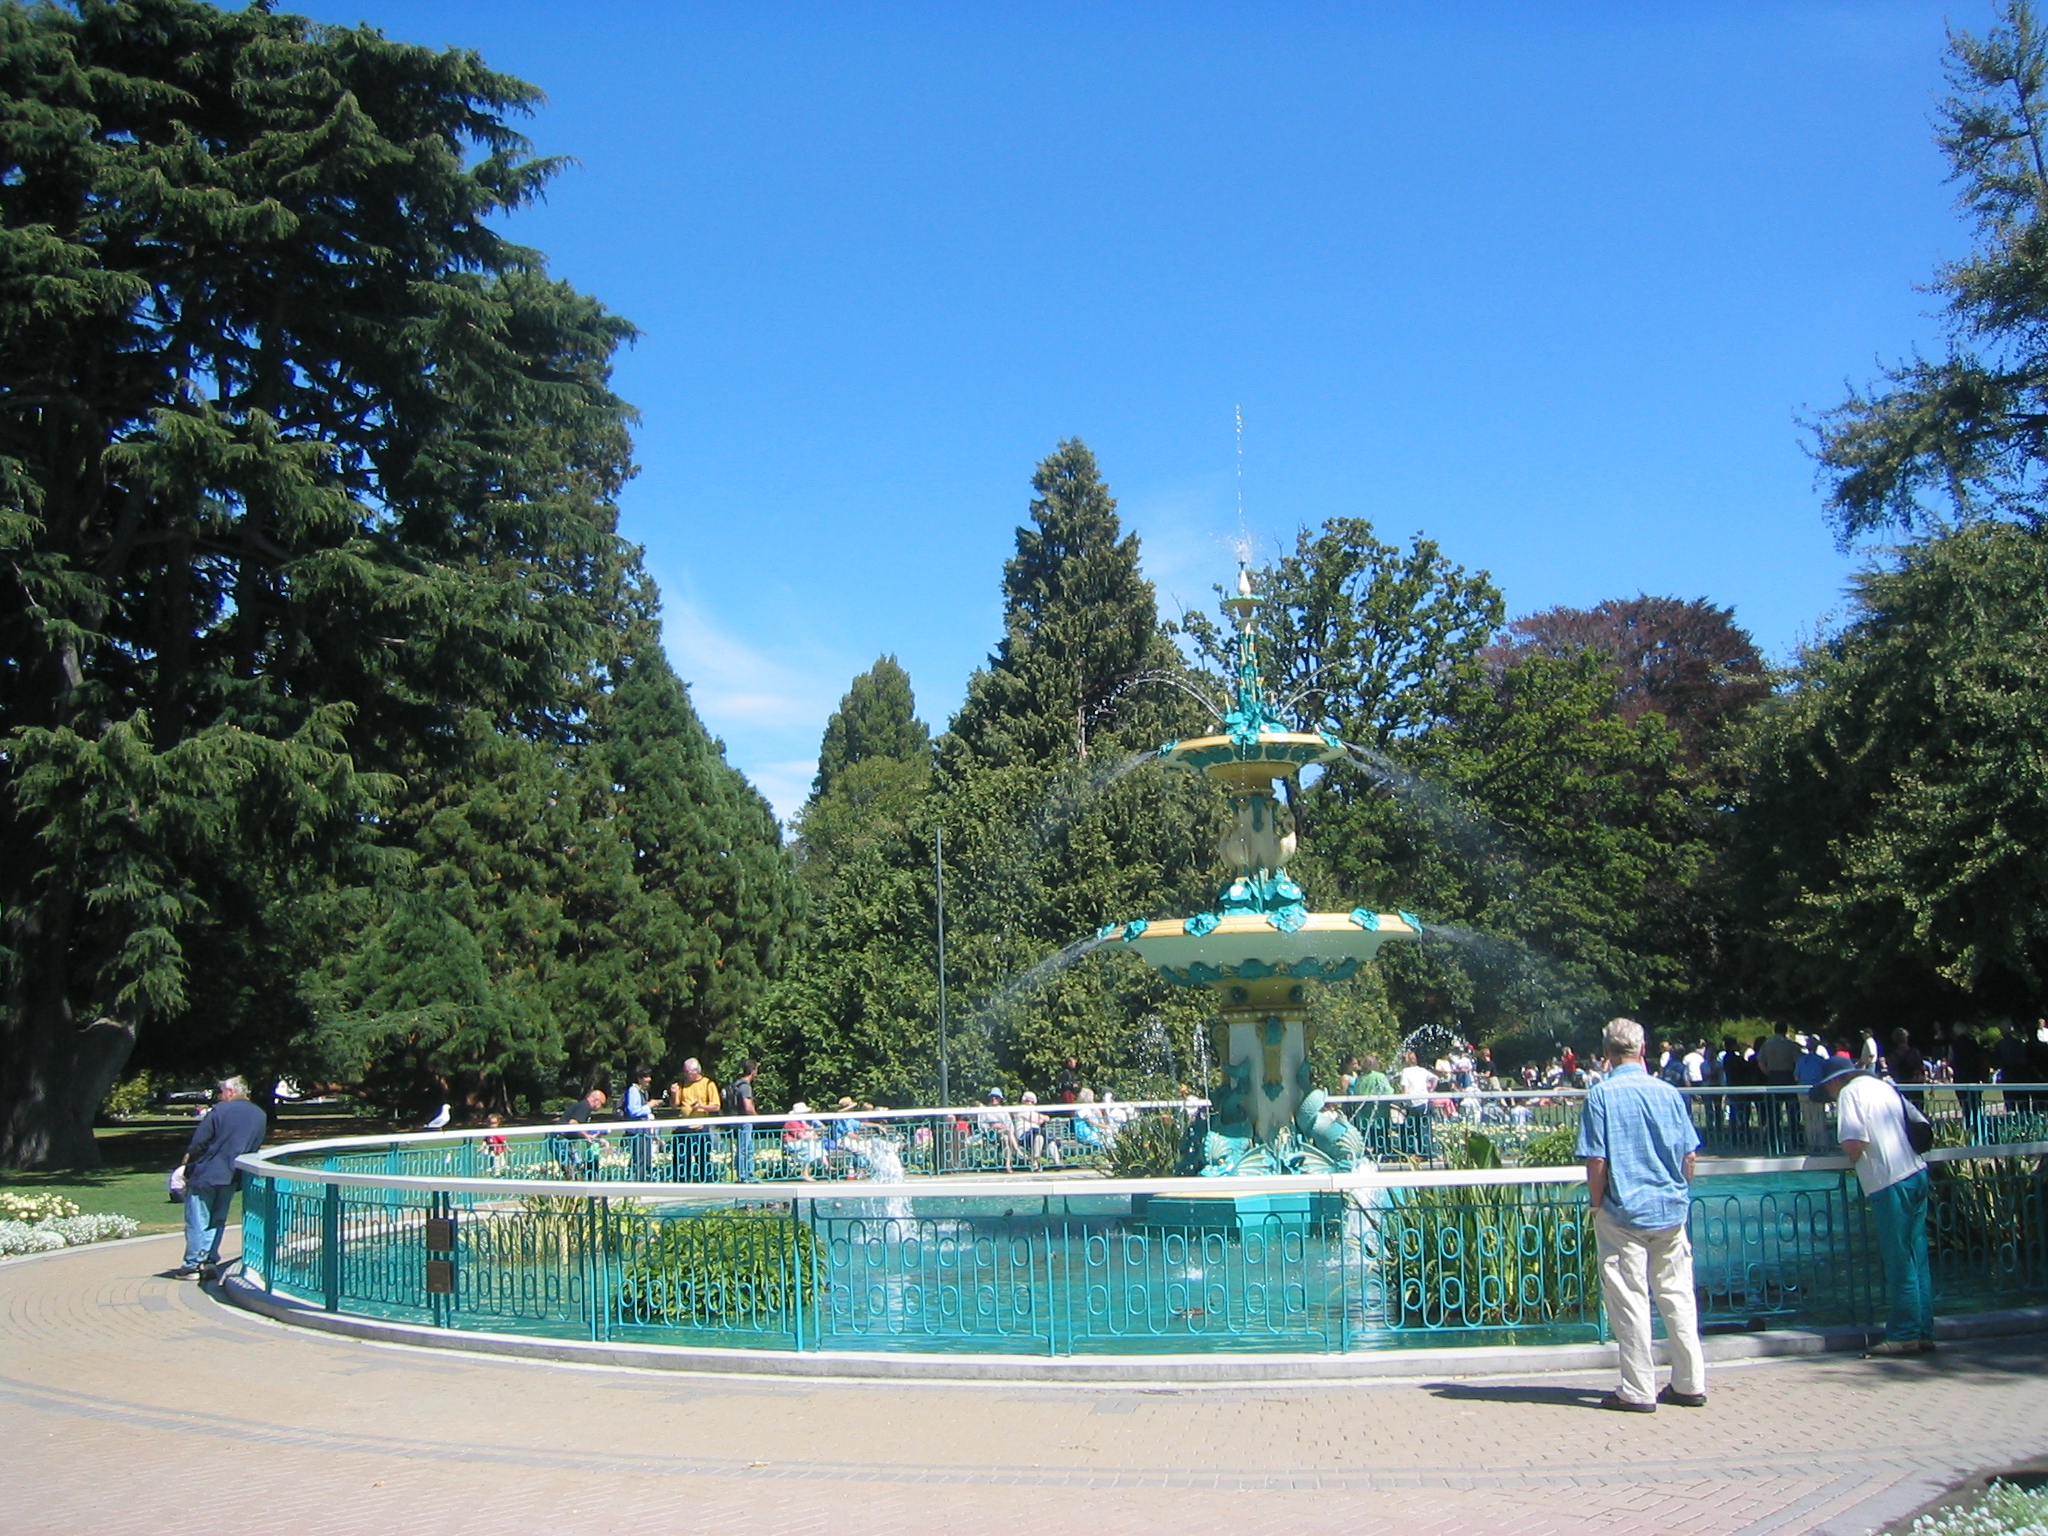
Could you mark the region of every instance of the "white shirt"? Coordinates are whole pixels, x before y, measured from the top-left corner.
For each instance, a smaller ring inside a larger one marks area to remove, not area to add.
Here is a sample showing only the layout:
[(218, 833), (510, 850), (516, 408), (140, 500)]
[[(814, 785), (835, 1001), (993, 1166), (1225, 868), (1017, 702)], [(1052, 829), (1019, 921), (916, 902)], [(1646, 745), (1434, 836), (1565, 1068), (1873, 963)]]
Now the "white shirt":
[(1854, 1165), (1865, 1195), (1870, 1195), (1903, 1180), (1927, 1167), (1923, 1159), (1913, 1150), (1906, 1136), (1903, 1100), (1896, 1090), (1876, 1078), (1856, 1075), (1845, 1082), (1836, 1099), (1838, 1139), (1866, 1142), (1866, 1150)]
[(1436, 1084), (1436, 1075), (1427, 1068), (1416, 1065), (1402, 1068), (1399, 1075), (1402, 1092), (1410, 1097), (1411, 1103), (1418, 1107), (1426, 1106), (1429, 1094)]

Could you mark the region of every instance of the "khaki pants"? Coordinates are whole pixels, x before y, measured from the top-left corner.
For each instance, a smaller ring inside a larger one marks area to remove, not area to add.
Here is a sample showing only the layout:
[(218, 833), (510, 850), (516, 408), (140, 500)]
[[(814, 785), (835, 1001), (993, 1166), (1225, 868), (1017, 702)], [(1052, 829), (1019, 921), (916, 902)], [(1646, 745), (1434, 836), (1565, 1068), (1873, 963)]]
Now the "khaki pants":
[(1670, 1385), (1676, 1393), (1705, 1393), (1705, 1373), (1698, 1333), (1691, 1250), (1685, 1225), (1647, 1232), (1630, 1228), (1612, 1219), (1604, 1205), (1594, 1216), (1603, 1294), (1609, 1324), (1619, 1347), (1621, 1379), (1618, 1396), (1635, 1403), (1653, 1403), (1657, 1393), (1652, 1347), (1652, 1297), (1665, 1322), (1671, 1371)]

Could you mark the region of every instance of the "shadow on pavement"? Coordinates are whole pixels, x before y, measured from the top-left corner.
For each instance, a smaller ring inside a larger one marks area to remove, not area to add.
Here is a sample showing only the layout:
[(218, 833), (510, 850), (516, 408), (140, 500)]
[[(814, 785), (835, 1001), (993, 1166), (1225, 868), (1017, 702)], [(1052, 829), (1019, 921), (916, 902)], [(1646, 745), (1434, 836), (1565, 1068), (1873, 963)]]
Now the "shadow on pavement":
[[(2048, 1335), (2035, 1334), (1973, 1340), (1944, 1341), (1936, 1353), (1915, 1358), (1874, 1360), (1867, 1363), (1904, 1378), (1930, 1376), (1964, 1380), (2039, 1375), (2048, 1371)], [(1857, 1355), (1849, 1354), (1839, 1358), (1864, 1364)]]
[(1605, 1394), (1604, 1389), (1562, 1386), (1437, 1383), (1428, 1387), (1434, 1396), (1444, 1400), (1597, 1408)]

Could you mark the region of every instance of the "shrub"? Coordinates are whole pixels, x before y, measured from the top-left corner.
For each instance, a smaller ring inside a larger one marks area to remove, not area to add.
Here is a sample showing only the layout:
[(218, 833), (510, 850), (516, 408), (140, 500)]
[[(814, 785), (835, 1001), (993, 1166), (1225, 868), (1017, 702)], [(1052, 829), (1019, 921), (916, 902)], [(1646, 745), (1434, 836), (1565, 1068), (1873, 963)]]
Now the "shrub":
[(1122, 1127), (1107, 1149), (1107, 1171), (1113, 1179), (1164, 1177), (1192, 1171), (1188, 1166), (1190, 1129), (1185, 1117), (1178, 1112), (1143, 1111), (1138, 1118)]
[(1562, 1167), (1575, 1165), (1579, 1160), (1576, 1154), (1577, 1128), (1573, 1126), (1557, 1126), (1532, 1135), (1524, 1144), (1518, 1158), (1519, 1165), (1525, 1167)]
[(2048, 1536), (2048, 1489), (2026, 1489), (1995, 1481), (1973, 1505), (1916, 1518), (1911, 1529), (1912, 1536)]
[(0, 1220), (0, 1256), (16, 1256), (50, 1251), (67, 1246), (62, 1235), (45, 1227), (12, 1220)]
[(96, 1213), (50, 1219), (38, 1224), (39, 1229), (57, 1233), (67, 1245), (76, 1246), (98, 1241), (123, 1239), (134, 1236), (139, 1229), (139, 1224), (131, 1218), (121, 1215)]
[(785, 1327), (800, 1299), (817, 1296), (823, 1289), (823, 1260), (818, 1241), (810, 1226), (792, 1221), (786, 1212), (739, 1210), (670, 1219), (652, 1219), (634, 1235), (643, 1239), (623, 1269), (615, 1294), (617, 1313), (623, 1322), (646, 1324)]
[(160, 1086), (147, 1071), (142, 1071), (119, 1083), (111, 1089), (102, 1105), (102, 1111), (108, 1118), (118, 1121), (126, 1120), (149, 1109)]

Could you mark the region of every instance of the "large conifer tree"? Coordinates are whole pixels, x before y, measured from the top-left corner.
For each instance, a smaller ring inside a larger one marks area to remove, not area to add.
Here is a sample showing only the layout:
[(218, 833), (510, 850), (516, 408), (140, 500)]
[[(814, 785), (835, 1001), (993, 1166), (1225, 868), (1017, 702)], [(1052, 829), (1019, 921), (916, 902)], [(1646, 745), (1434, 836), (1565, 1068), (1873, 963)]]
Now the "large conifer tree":
[(1030, 515), (1004, 573), (1005, 635), (988, 665), (971, 679), (966, 702), (939, 747), (953, 917), (950, 932), (965, 1016), (958, 1052), (972, 1074), (1013, 1084), (1047, 1084), (1063, 1056), (1078, 1055), (1086, 1071), (1130, 1070), (1134, 1033), (1145, 1014), (1170, 1015), (1184, 1040), (1194, 1014), (1193, 1000), (1174, 996), (1149, 969), (1127, 956), (1103, 956), (1022, 989), (1014, 981), (1039, 961), (1112, 921), (1202, 909), (1213, 896), (1217, 802), (1204, 783), (1139, 767), (1140, 755), (1171, 739), (1210, 727), (1208, 717), (1179, 689), (1192, 675), (1159, 619), (1153, 587), (1141, 574), (1139, 539), (1124, 532), (1111, 495), (1086, 444), (1068, 439), (1036, 469)]
[[(630, 471), (627, 409), (609, 390), (610, 355), (631, 329), (499, 234), (498, 218), (533, 199), (553, 172), (509, 125), (538, 95), (465, 51), (437, 52), (254, 8), (231, 12), (188, 0), (127, 0), (78, 8), (0, 6), (0, 837), (6, 980), (0, 1031), (0, 1163), (94, 1163), (91, 1112), (140, 1028), (142, 1059), (163, 1067), (266, 1072), (318, 1047), (315, 996), (390, 1020), (410, 1010), (442, 1040), (417, 1058), (438, 1072), (486, 1025), (499, 1039), (469, 1069), (543, 1071), (559, 1049), (608, 1060), (627, 1048), (729, 1017), (779, 916), (773, 877), (730, 872), (779, 858), (764, 807), (717, 789), (724, 769), (683, 703), (653, 735), (683, 753), (721, 823), (663, 876), (659, 850), (583, 834), (609, 820), (583, 769), (593, 710), (637, 623), (637, 553), (616, 538), (614, 497)], [(631, 1009), (627, 955), (663, 952), (640, 897), (666, 880), (695, 925), (675, 941), (698, 957), (687, 1002)], [(363, 936), (392, 963), (367, 969), (353, 991), (333, 972)], [(468, 926), (493, 985), (486, 997), (446, 920)], [(462, 1019), (415, 1013), (437, 975)]]

